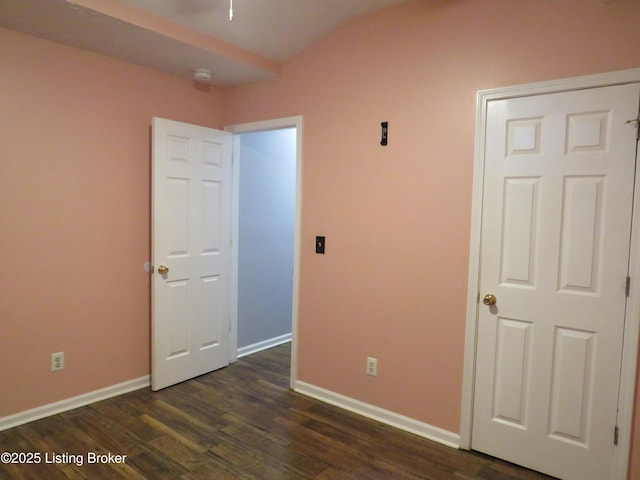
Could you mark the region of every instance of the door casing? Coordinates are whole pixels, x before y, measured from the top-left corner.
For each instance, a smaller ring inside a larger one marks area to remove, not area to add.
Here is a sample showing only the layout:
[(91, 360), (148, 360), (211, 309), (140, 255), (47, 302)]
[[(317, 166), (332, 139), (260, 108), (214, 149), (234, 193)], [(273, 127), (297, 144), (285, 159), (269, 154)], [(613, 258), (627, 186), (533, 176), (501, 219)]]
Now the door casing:
[[(224, 130), (234, 134), (249, 133), (286, 128), (296, 128), (296, 178), (294, 236), (292, 310), (292, 330), (290, 384), (292, 389), (297, 377), (297, 333), (300, 267), (302, 192), (302, 154), (303, 116), (292, 116), (248, 123), (225, 126)], [(237, 360), (238, 312), (238, 243), (239, 221), (239, 165), (240, 139), (238, 135), (234, 135), (233, 142), (232, 195), (232, 215), (231, 278), (231, 296), (230, 363)]]
[[(484, 169), (484, 161), (487, 109), (489, 102), (497, 100), (622, 84), (640, 82), (640, 69), (627, 70), (488, 90), (478, 91), (477, 97), (471, 229), (465, 342), (460, 437), (460, 448), (472, 449), (472, 430), (476, 349), (480, 263), (480, 246)], [(639, 196), (640, 168), (636, 170), (629, 269), (631, 280), (631, 287), (627, 303), (618, 405), (618, 425), (620, 429), (614, 461), (614, 480), (626, 480), (630, 448), (638, 349), (638, 335), (640, 331), (640, 288), (636, 285), (640, 280), (640, 201)]]

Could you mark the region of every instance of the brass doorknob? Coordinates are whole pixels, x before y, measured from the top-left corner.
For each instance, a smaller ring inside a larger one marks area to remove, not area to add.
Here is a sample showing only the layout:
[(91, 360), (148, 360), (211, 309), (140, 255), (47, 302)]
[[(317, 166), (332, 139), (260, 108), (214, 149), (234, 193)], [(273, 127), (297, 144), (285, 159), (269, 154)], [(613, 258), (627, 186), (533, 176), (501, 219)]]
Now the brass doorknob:
[(164, 275), (168, 273), (169, 272), (169, 268), (163, 265), (160, 265), (157, 270), (161, 275)]
[(489, 306), (494, 305), (496, 304), (497, 300), (496, 296), (492, 294), (486, 294), (483, 299), (483, 302), (484, 304)]

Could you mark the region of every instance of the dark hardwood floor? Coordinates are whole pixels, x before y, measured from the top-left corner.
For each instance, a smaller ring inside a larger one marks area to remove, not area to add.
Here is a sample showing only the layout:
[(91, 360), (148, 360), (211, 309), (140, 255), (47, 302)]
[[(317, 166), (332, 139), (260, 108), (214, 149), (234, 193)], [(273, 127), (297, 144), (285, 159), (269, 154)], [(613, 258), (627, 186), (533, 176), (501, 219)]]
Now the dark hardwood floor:
[(551, 478), (480, 454), (452, 449), (300, 395), (289, 390), (289, 345), (287, 344), (242, 359), (227, 368), (154, 393), (144, 389), (11, 429), (0, 433), (0, 452), (14, 452), (14, 460), (37, 460), (39, 454), (39, 462), (24, 465), (0, 463), (0, 479), (180, 479), (184, 480), (207, 479), (335, 479), (526, 480)]

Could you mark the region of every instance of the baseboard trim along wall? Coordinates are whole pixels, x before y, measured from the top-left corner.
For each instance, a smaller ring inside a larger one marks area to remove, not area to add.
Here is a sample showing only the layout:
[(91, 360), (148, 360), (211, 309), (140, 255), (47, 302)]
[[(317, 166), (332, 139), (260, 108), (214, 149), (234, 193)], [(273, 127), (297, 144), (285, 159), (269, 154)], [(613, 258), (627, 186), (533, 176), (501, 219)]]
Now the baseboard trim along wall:
[(12, 415), (0, 418), (0, 431), (24, 424), (70, 410), (146, 387), (150, 387), (150, 376), (147, 375), (142, 377), (73, 397), (31, 409)]
[(237, 355), (238, 358), (252, 354), (292, 341), (292, 333), (287, 334), (283, 335), (269, 339), (250, 345), (238, 348)]
[[(378, 407), (359, 401), (301, 381), (296, 381), (293, 388), (296, 392), (408, 432), (453, 448), (459, 448), (460, 436), (454, 433)], [(1, 431), (90, 404), (150, 386), (150, 375), (142, 377), (77, 396), (31, 409), (12, 415), (0, 418), (0, 431)], [(248, 346), (238, 350), (238, 357), (247, 355), (291, 341), (291, 335), (285, 335), (267, 341)]]
[(460, 436), (454, 433), (445, 430), (387, 410), (335, 393), (301, 381), (296, 381), (294, 385), (294, 390), (299, 393), (344, 409), (394, 427), (453, 448), (459, 448)]

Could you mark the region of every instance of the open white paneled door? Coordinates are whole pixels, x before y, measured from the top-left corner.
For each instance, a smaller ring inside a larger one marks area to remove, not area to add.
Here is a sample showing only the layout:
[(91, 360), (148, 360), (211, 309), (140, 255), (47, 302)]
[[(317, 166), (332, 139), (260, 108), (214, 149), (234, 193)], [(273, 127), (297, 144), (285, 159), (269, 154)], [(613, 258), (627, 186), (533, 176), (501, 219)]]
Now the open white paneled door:
[(229, 338), (231, 299), (231, 183), (232, 135), (226, 132), (154, 117), (153, 121), (152, 210), (152, 260), (154, 267), (152, 286), (152, 389), (157, 390), (228, 365), (230, 342)]

